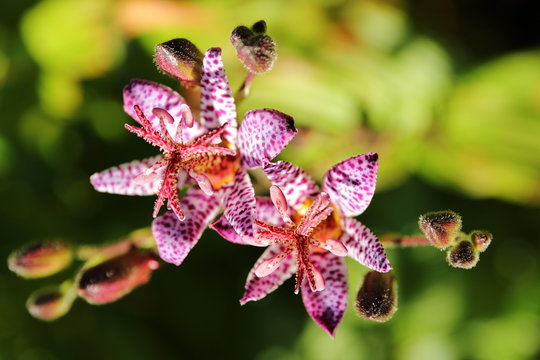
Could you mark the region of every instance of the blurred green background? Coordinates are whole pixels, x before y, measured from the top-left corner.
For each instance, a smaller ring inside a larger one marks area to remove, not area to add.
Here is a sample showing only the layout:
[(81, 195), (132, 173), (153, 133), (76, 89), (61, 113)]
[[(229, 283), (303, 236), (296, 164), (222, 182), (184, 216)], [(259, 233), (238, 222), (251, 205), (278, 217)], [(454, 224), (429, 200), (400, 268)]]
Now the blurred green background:
[[(132, 77), (153, 80), (177, 87), (175, 82), (157, 72), (152, 62), (152, 46), (175, 37), (186, 37), (203, 49), (221, 46), (232, 87), (237, 89), (245, 74), (227, 38), (235, 26), (266, 19), (270, 34), (278, 43), (279, 58), (272, 72), (256, 78), (251, 96), (240, 106), (239, 114), (256, 107), (276, 108), (293, 116), (301, 133), (280, 157), (298, 163), (319, 179), (329, 166), (358, 152), (375, 151), (380, 154), (379, 187), (370, 207), (359, 219), (379, 235), (390, 232), (415, 233), (417, 216), (426, 211), (452, 209), (463, 215), (465, 231), (486, 228), (494, 234), (494, 242), (474, 269), (468, 271), (449, 268), (442, 253), (433, 248), (388, 250), (399, 284), (399, 310), (391, 321), (382, 325), (358, 318), (350, 308), (333, 341), (309, 319), (291, 281), (264, 300), (241, 307), (238, 303), (248, 271), (262, 250), (228, 244), (209, 231), (179, 269), (165, 263), (149, 283), (116, 303), (97, 307), (78, 300), (69, 314), (50, 324), (33, 319), (24, 307), (27, 296), (36, 288), (65, 279), (69, 271), (49, 279), (26, 281), (18, 278), (4, 266), (0, 268), (0, 359), (196, 359), (201, 358), (277, 360), (310, 359), (529, 359), (540, 358), (540, 282), (538, 261), (540, 198), (540, 18), (531, 1), (404, 0), (400, 1), (276, 0), (229, 1), (117, 0), (20, 0), (0, 4), (0, 176), (2, 236), (0, 258), (5, 259), (14, 248), (36, 239), (63, 237), (77, 244), (96, 244), (117, 240), (131, 231), (150, 224), (153, 199), (95, 193), (87, 180), (90, 174), (116, 164), (157, 153), (122, 127), (130, 118), (122, 112), (121, 89)], [(351, 302), (367, 269), (349, 262)]]

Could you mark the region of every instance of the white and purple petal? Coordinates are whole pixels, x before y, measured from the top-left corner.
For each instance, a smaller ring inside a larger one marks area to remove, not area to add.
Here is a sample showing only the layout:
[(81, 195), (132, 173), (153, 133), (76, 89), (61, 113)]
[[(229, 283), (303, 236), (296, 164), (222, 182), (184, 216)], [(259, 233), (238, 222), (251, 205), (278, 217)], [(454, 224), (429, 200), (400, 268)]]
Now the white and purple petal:
[(224, 215), (227, 220), (238, 234), (242, 237), (248, 240), (254, 238), (254, 224), (256, 209), (256, 203), (254, 190), (249, 175), (245, 169), (239, 168), (231, 185), (224, 189), (224, 197), (223, 201)]
[(236, 107), (224, 69), (220, 48), (211, 48), (206, 53), (203, 60), (201, 83), (201, 122), (207, 129), (212, 129), (228, 123), (224, 136), (229, 143), (235, 144), (237, 133)]
[(257, 220), (264, 222), (264, 223), (276, 226), (280, 226), (284, 225), (283, 219), (275, 207), (270, 197), (256, 196), (256, 216)]
[(256, 109), (246, 113), (238, 131), (237, 146), (239, 147), (242, 157), (242, 163), (244, 167), (250, 169), (261, 166), (275, 157), (282, 151), (297, 133), (293, 118), (276, 110), (266, 109)]
[(377, 179), (378, 159), (377, 153), (366, 153), (349, 158), (332, 167), (325, 175), (323, 179), (323, 190), (329, 194), (332, 202), (341, 212), (344, 216), (357, 216), (366, 210), (374, 194)]
[[(216, 231), (220, 236), (233, 243), (245, 245), (259, 246), (266, 247), (267, 245), (258, 243), (249, 239), (243, 238), (236, 232), (232, 226), (224, 216), (221, 217), (210, 225), (210, 228)], [(275, 208), (270, 198), (256, 196), (256, 219), (266, 223), (278, 226), (283, 225), (283, 220)]]
[[(173, 123), (164, 122), (166, 126), (171, 138), (175, 139), (177, 130), (183, 114), (181, 105), (186, 103), (183, 97), (169, 87), (160, 84), (145, 80), (135, 79), (125, 86), (123, 92), (124, 110), (136, 121), (141, 123), (134, 109), (135, 104), (139, 107), (152, 125), (152, 129), (156, 130), (161, 133), (160, 119), (151, 111), (155, 108), (159, 108), (167, 111), (174, 119)], [(207, 131), (203, 126), (195, 122), (192, 127), (182, 126), (182, 139), (184, 143), (190, 142)]]
[(374, 233), (368, 228), (353, 218), (342, 217), (342, 227), (344, 232), (340, 238), (340, 241), (344, 244), (348, 251), (348, 255), (365, 266), (373, 270), (384, 273), (390, 271), (392, 268), (386, 256), (385, 250)]
[(282, 191), (290, 207), (296, 210), (298, 210), (307, 199), (316, 195), (320, 192), (319, 188), (313, 179), (303, 170), (295, 165), (285, 161), (278, 161), (274, 163), (270, 162), (263, 165), (263, 170), (273, 185), (278, 186)]
[(96, 191), (124, 195), (152, 195), (158, 192), (162, 179), (158, 178), (143, 184), (132, 181), (164, 157), (160, 155), (141, 160), (137, 160), (112, 167), (108, 169), (94, 174), (90, 177), (90, 181)]
[(346, 268), (346, 264), (343, 258), (336, 256), (329, 252), (315, 253), (311, 255), (311, 260), (314, 266), (321, 272), (325, 282), (325, 286), (324, 290), (315, 292), (311, 290), (310, 286), (306, 278), (302, 285), (302, 297), (306, 310), (313, 320), (331, 336), (334, 337), (336, 329), (343, 317), (347, 306), (348, 298), (348, 285)]
[[(249, 241), (244, 240), (234, 229), (224, 216), (221, 216), (220, 218), (209, 225), (209, 227), (218, 233), (222, 237), (226, 240), (233, 243), (244, 245), (252, 245), (257, 246), (257, 245)], [(259, 245), (262, 246), (267, 246), (265, 245)]]
[(282, 283), (288, 279), (295, 273), (296, 269), (295, 261), (293, 255), (289, 255), (283, 260), (278, 268), (270, 274), (261, 278), (255, 275), (255, 269), (264, 261), (282, 253), (285, 247), (278, 245), (270, 245), (254, 265), (249, 274), (245, 286), (245, 291), (239, 303), (242, 305), (250, 301), (256, 301), (261, 299), (279, 287)]
[(203, 191), (196, 187), (189, 189), (182, 199), (180, 205), (185, 216), (185, 221), (179, 221), (177, 216), (171, 211), (166, 212), (165, 214), (155, 219), (152, 224), (152, 232), (157, 244), (158, 251), (161, 258), (165, 261), (176, 265), (180, 265), (188, 254), (191, 249), (195, 246), (208, 224), (218, 213), (220, 206), (220, 202), (216, 196), (208, 196)]

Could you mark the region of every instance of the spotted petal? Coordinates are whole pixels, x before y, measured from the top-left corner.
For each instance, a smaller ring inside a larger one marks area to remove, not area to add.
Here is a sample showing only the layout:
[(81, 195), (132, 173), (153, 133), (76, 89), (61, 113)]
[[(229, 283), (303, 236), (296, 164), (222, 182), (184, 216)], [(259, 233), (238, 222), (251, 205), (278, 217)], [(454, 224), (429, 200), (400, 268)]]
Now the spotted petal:
[(258, 220), (271, 225), (280, 226), (284, 225), (283, 219), (275, 207), (270, 197), (256, 196), (256, 217)]
[(242, 305), (250, 301), (256, 301), (261, 299), (278, 288), (281, 284), (292, 276), (296, 270), (294, 259), (292, 255), (287, 256), (276, 270), (270, 274), (261, 278), (255, 275), (255, 270), (263, 261), (271, 258), (281, 253), (284, 249), (284, 247), (277, 245), (270, 245), (263, 254), (257, 261), (251, 270), (246, 281), (244, 294), (239, 303)]
[(336, 329), (343, 317), (347, 306), (348, 296), (348, 285), (346, 269), (346, 265), (344, 259), (336, 256), (329, 252), (323, 253), (316, 253), (311, 256), (311, 260), (314, 266), (321, 271), (326, 283), (324, 290), (317, 292), (312, 291), (307, 280), (302, 283), (302, 296), (305, 307), (312, 319), (331, 336), (334, 337)]
[(349, 254), (347, 255), (373, 270), (384, 273), (389, 271), (392, 269), (386, 255), (383, 247), (373, 232), (368, 228), (353, 218), (349, 218), (343, 217), (342, 220), (344, 233), (342, 235), (340, 239), (347, 249)]
[(377, 177), (378, 157), (377, 153), (366, 153), (349, 158), (332, 167), (325, 175), (323, 179), (323, 190), (328, 193), (333, 204), (346, 216), (356, 216), (365, 211), (374, 195)]
[(179, 265), (181, 264), (191, 249), (195, 246), (209, 222), (216, 216), (220, 207), (219, 199), (215, 196), (208, 196), (203, 191), (196, 187), (189, 189), (181, 201), (181, 206), (186, 218), (184, 221), (179, 221), (177, 216), (171, 211), (166, 212), (165, 214), (155, 219), (152, 224), (152, 231), (157, 244), (159, 255), (164, 261)]
[[(167, 111), (174, 118), (174, 123), (170, 124), (165, 124), (170, 135), (174, 140), (182, 115), (181, 106), (186, 101), (178, 93), (166, 86), (149, 81), (134, 79), (123, 89), (124, 109), (135, 121), (140, 122), (138, 117), (134, 110), (134, 105), (138, 105), (152, 125), (152, 129), (156, 130), (161, 133), (161, 128), (159, 122), (159, 118), (152, 113), (153, 108), (161, 108)], [(182, 125), (182, 139), (184, 143), (189, 142), (208, 131), (196, 121), (191, 128)]]
[(90, 177), (90, 181), (96, 191), (102, 192), (126, 195), (151, 195), (157, 193), (161, 182), (161, 178), (142, 184), (133, 182), (134, 179), (158, 161), (162, 159), (161, 155), (141, 160), (137, 160), (127, 163), (122, 164), (94, 174)]
[[(283, 221), (269, 197), (256, 197), (256, 218), (260, 221), (278, 226), (283, 225)], [(268, 245), (263, 245), (243, 238), (238, 234), (224, 216), (222, 216), (209, 226), (221, 236), (227, 240), (234, 243), (246, 245), (261, 246), (265, 247)]]
[[(228, 241), (234, 243), (244, 245), (251, 245), (258, 246), (256, 244), (242, 238), (234, 229), (224, 216), (221, 216), (219, 219), (209, 225), (209, 227), (218, 233), (222, 237)], [(265, 245), (258, 245), (261, 246), (267, 246)]]
[(206, 128), (212, 129), (228, 123), (224, 137), (230, 144), (235, 144), (237, 132), (236, 107), (234, 101), (224, 69), (220, 48), (212, 48), (207, 51), (203, 60), (201, 83), (201, 121)]
[(223, 204), (224, 210), (224, 216), (238, 234), (242, 237), (248, 239), (252, 239), (254, 235), (254, 226), (256, 202), (254, 190), (248, 174), (245, 169), (239, 169), (236, 174), (232, 185), (224, 189), (225, 192)]
[(266, 109), (256, 109), (246, 113), (238, 131), (238, 146), (242, 155), (242, 160), (243, 166), (249, 169), (258, 167), (276, 157), (286, 146), (297, 133), (297, 129), (294, 126), (294, 121), (292, 117), (276, 110)]
[(316, 195), (320, 191), (319, 188), (313, 179), (302, 169), (286, 161), (279, 161), (274, 163), (267, 163), (263, 165), (263, 170), (266, 174), (273, 185), (277, 185), (282, 191), (288, 203), (292, 208), (298, 210), (305, 200)]

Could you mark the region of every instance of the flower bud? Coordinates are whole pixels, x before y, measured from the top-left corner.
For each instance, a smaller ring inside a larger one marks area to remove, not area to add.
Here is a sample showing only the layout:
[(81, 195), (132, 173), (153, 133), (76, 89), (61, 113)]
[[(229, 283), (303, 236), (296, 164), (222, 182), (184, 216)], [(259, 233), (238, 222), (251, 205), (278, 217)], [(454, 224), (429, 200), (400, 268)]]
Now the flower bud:
[(168, 75), (178, 80), (187, 87), (194, 87), (199, 86), (201, 78), (203, 55), (201, 52), (193, 43), (186, 39), (174, 39), (155, 46), (154, 60), (157, 66)]
[(492, 234), (486, 231), (482, 230), (476, 230), (471, 232), (470, 236), (474, 246), (479, 252), (484, 252), (489, 246), (491, 242), (493, 237)]
[(237, 56), (247, 69), (252, 73), (259, 74), (267, 72), (272, 68), (277, 56), (275, 43), (272, 38), (266, 35), (266, 23), (261, 20), (253, 25), (251, 29), (245, 26), (239, 26), (234, 29), (230, 36), (230, 40), (237, 52)]
[(18, 275), (25, 278), (36, 278), (45, 277), (56, 273), (64, 269), (71, 263), (72, 257), (72, 252), (68, 244), (54, 239), (53, 241), (42, 241), (26, 245), (12, 253), (8, 258), (8, 265), (9, 269)]
[(422, 215), (419, 220), (419, 225), (426, 237), (431, 243), (434, 246), (441, 249), (444, 249), (451, 245), (455, 240), (461, 228), (461, 217), (453, 211), (440, 211), (438, 212), (433, 212)]
[(35, 318), (46, 321), (53, 321), (65, 315), (70, 309), (76, 297), (76, 295), (73, 289), (73, 283), (69, 281), (58, 287), (49, 287), (38, 290), (32, 294), (26, 302), (26, 306), (30, 314)]
[(393, 275), (389, 273), (380, 273), (375, 271), (371, 271), (366, 274), (362, 285), (356, 296), (355, 309), (360, 316), (366, 319), (380, 322), (384, 322), (390, 319), (397, 309), (397, 284)]
[(103, 304), (115, 301), (126, 295), (135, 288), (148, 282), (150, 278), (151, 272), (159, 267), (156, 255), (150, 252), (142, 252), (134, 246), (129, 252), (106, 260), (96, 265), (91, 265), (82, 269), (77, 279), (77, 289), (78, 295), (85, 299), (89, 304)]
[(472, 242), (468, 240), (461, 240), (460, 242), (450, 248), (447, 253), (447, 259), (450, 265), (457, 268), (470, 269), (474, 267), (477, 263), (479, 259), (479, 255), (477, 250), (474, 247)]

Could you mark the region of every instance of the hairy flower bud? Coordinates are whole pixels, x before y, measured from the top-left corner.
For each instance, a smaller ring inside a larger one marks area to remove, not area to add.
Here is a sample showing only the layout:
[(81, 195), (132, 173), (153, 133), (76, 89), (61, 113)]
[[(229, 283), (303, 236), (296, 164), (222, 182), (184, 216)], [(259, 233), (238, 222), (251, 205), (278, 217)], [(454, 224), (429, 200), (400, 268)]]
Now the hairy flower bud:
[(440, 211), (436, 212), (433, 212), (422, 215), (419, 220), (419, 225), (426, 237), (431, 243), (434, 246), (441, 249), (445, 249), (453, 243), (458, 235), (462, 225), (461, 218), (458, 214), (452, 211)]
[(36, 278), (45, 277), (56, 273), (67, 267), (72, 262), (72, 252), (68, 244), (54, 239), (53, 241), (42, 241), (29, 244), (13, 252), (8, 258), (8, 263), (9, 269), (18, 275), (25, 278)]
[(203, 56), (201, 52), (193, 43), (186, 39), (175, 39), (156, 45), (155, 49), (154, 58), (156, 65), (163, 71), (170, 76), (178, 80), (187, 87), (195, 87), (200, 85)]
[(487, 231), (481, 230), (475, 230), (470, 233), (471, 241), (472, 241), (475, 248), (480, 252), (484, 252), (489, 246), (493, 238), (492, 234)]
[(449, 249), (447, 253), (447, 259), (450, 265), (457, 268), (470, 269), (474, 267), (477, 263), (479, 259), (479, 255), (477, 250), (474, 247), (472, 242), (468, 240), (461, 240), (461, 241)]
[(46, 321), (53, 321), (66, 314), (70, 309), (76, 297), (76, 293), (73, 290), (73, 283), (69, 281), (58, 287), (49, 287), (38, 290), (32, 294), (26, 302), (26, 306), (30, 314), (35, 318)]
[(150, 278), (151, 272), (159, 267), (156, 255), (150, 252), (143, 252), (134, 247), (131, 250), (124, 254), (109, 259), (99, 264), (83, 268), (77, 279), (77, 294), (91, 304), (103, 304), (115, 301), (126, 295), (135, 288), (148, 282)]
[(235, 48), (239, 59), (250, 72), (257, 74), (265, 73), (271, 69), (277, 57), (275, 43), (271, 37), (266, 34), (266, 23), (261, 20), (253, 25), (251, 29), (245, 26), (239, 26), (234, 29), (230, 37), (230, 41)]
[(366, 274), (362, 285), (356, 296), (355, 309), (360, 316), (366, 319), (381, 322), (385, 322), (391, 318), (397, 309), (397, 284), (393, 275), (389, 273), (380, 273), (375, 271), (371, 271)]

